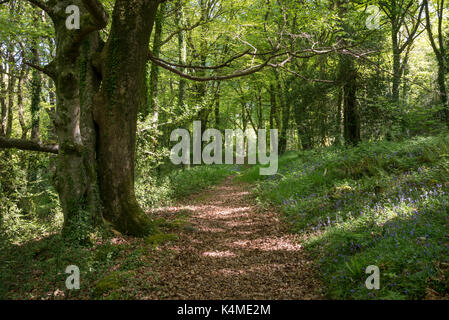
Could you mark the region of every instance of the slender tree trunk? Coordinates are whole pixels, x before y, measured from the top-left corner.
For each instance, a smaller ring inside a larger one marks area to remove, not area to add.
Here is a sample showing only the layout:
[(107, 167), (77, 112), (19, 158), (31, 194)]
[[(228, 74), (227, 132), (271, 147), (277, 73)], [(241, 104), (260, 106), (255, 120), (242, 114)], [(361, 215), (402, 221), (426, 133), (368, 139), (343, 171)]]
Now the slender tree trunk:
[[(361, 141), (360, 128), (360, 119), (358, 111), (356, 96), (357, 90), (357, 72), (354, 59), (350, 56), (342, 55), (339, 62), (339, 81), (343, 88), (343, 114), (344, 118), (343, 122), (344, 126), (344, 139), (347, 144), (356, 145)], [(340, 0), (337, 4), (341, 21), (341, 27), (346, 33), (345, 38), (343, 38), (343, 45), (347, 43), (348, 39), (352, 32), (349, 23), (345, 21), (348, 19), (347, 12), (347, 8), (348, 0)]]
[(346, 143), (354, 145), (358, 144), (361, 140), (360, 133), (360, 118), (358, 112), (356, 97), (356, 90), (357, 92), (356, 83), (356, 71), (353, 69), (349, 69), (348, 77), (344, 87), (344, 136)]
[(278, 129), (280, 128), (279, 123), (278, 108), (276, 96), (276, 92), (273, 82), (272, 84), (271, 82), (269, 91), (270, 97), (270, 129)]
[(342, 112), (344, 100), (344, 95), (343, 88), (339, 87), (341, 88), (338, 88), (337, 101), (337, 114), (336, 119), (337, 123), (336, 128), (337, 126), (337, 132), (335, 142), (337, 146), (341, 146), (343, 144), (342, 133), (342, 118), (343, 120)]
[(218, 81), (217, 86), (217, 91), (214, 106), (214, 112), (215, 124), (215, 128), (219, 129), (219, 130), (223, 129), (221, 128), (220, 109), (220, 93), (221, 85)]
[(1, 46), (0, 49), (0, 109), (0, 136), (6, 136), (7, 118), (7, 112), (6, 95), (5, 72), (2, 57)]
[[(31, 92), (31, 136), (32, 140), (37, 141), (39, 140), (40, 114), (40, 106), (42, 86), (42, 78), (40, 72), (34, 69), (32, 73)], [(33, 51), (33, 63), (39, 66), (39, 57), (37, 49), (35, 44)]]
[(431, 45), (438, 63), (438, 73), (437, 84), (438, 82), (440, 100), (442, 104), (446, 122), (446, 124), (449, 128), (449, 109), (446, 85), (445, 86), (446, 60), (446, 53), (444, 40), (443, 27), (444, 11), (445, 7), (444, 0), (438, 1), (437, 12), (436, 11), (437, 17), (438, 30), (435, 38), (432, 30), (431, 17), (430, 13), (428, 0), (423, 0), (423, 5), (425, 9), (426, 24), (426, 28)]
[(263, 129), (265, 125), (263, 114), (262, 97), (262, 95), (260, 91), (256, 94), (257, 96), (257, 104), (258, 122), (258, 129)]
[[(153, 114), (153, 121), (154, 128), (157, 128), (158, 119), (159, 115), (159, 106), (158, 93), (159, 77), (160, 69), (156, 64), (151, 64), (150, 81), (149, 94), (150, 92), (150, 103), (149, 108), (151, 109), (147, 112)], [(166, 1), (160, 5), (155, 21), (155, 25), (154, 38), (152, 50), (154, 56), (157, 58), (160, 56), (164, 18), (166, 6)]]
[(25, 65), (22, 65), (21, 71), (18, 79), (17, 94), (18, 113), (20, 128), (21, 126), (21, 139), (26, 139), (28, 130), (27, 126), (24, 119), (23, 108), (23, 88), (24, 80), (26, 76), (25, 67)]
[(290, 113), (290, 107), (287, 102), (284, 90), (282, 88), (282, 84), (280, 79), (279, 78), (277, 79), (278, 85), (278, 95), (281, 106), (281, 117), (282, 115), (281, 128), (279, 138), (279, 153), (282, 154), (286, 152), (287, 144), (287, 133), (289, 121)]
[[(185, 30), (178, 33), (178, 60), (179, 64), (184, 65), (186, 64), (187, 55), (186, 34)], [(184, 78), (180, 78), (179, 83), (178, 105), (181, 109), (185, 102), (186, 88), (186, 81)], [(182, 1), (178, 1), (177, 5), (178, 7), (176, 19), (177, 21), (177, 27), (180, 29), (184, 27), (185, 23), (185, 17), (184, 12), (183, 5)], [(185, 70), (181, 68), (181, 72), (185, 72)]]
[(15, 69), (15, 61), (12, 50), (11, 48), (9, 51), (9, 57), (8, 80), (8, 108), (7, 112), (6, 133), (6, 137), (11, 137), (12, 131), (12, 126), (14, 110), (13, 111), (14, 105), (14, 90), (15, 86), (16, 78), (14, 75)]
[(351, 57), (345, 56), (340, 57), (340, 72), (339, 78), (343, 88), (343, 122), (344, 134), (343, 132), (344, 139), (347, 144), (356, 145), (361, 141), (360, 128), (360, 117), (358, 111), (356, 95), (357, 89), (357, 71), (355, 68), (355, 63)]
[(441, 103), (444, 108), (443, 110), (446, 120), (448, 127), (449, 125), (449, 111), (448, 100), (446, 84), (445, 76), (446, 78), (445, 70), (446, 70), (445, 66), (444, 57), (439, 57), (438, 60), (438, 74), (437, 81), (439, 90), (439, 94)]
[(398, 38), (398, 34), (395, 30), (395, 27), (393, 25), (392, 35), (393, 57), (393, 69), (392, 92), (392, 101), (398, 108), (399, 104), (400, 94), (401, 73), (401, 57), (399, 49)]
[(291, 109), (289, 104), (285, 102), (285, 105), (283, 109), (282, 118), (282, 128), (280, 133), (279, 144), (279, 151), (281, 155), (287, 151), (287, 145), (288, 135), (287, 137), (288, 132), (289, 124)]

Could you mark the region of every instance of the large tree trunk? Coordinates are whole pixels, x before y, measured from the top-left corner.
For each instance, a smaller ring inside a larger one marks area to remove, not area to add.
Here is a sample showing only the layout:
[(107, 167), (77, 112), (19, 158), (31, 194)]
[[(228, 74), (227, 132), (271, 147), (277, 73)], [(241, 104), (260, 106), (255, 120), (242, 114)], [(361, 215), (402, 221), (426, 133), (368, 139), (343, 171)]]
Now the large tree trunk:
[(149, 230), (151, 222), (140, 207), (136, 199), (134, 188), (134, 170), (137, 118), (143, 87), (139, 81), (143, 81), (148, 54), (148, 46), (159, 2), (154, 0), (117, 0), (114, 8), (112, 25), (109, 38), (103, 53), (103, 84), (95, 102), (95, 120), (98, 125), (98, 153), (100, 193), (104, 209), (103, 215), (109, 221), (121, 232), (137, 236), (146, 234)]
[[(54, 184), (59, 196), (64, 215), (63, 234), (73, 241), (82, 242), (87, 240), (88, 232), (94, 228), (102, 225), (101, 206), (99, 199), (95, 153), (96, 145), (95, 125), (93, 119), (93, 106), (92, 102), (94, 94), (98, 89), (100, 81), (92, 66), (93, 55), (100, 50), (100, 40), (99, 35), (95, 28), (83, 25), (80, 31), (68, 30), (66, 26), (66, 16), (53, 12), (52, 17), (56, 34), (56, 55), (53, 63), (46, 68), (55, 81), (57, 106), (55, 120), (55, 128), (58, 139), (59, 149)], [(58, 4), (62, 7), (74, 4), (80, 8), (82, 14), (88, 13), (81, 0), (68, 0)], [(84, 28), (88, 28), (89, 32)]]
[[(144, 235), (149, 229), (151, 222), (138, 205), (134, 192), (134, 168), (137, 116), (142, 96), (145, 67), (148, 59), (148, 45), (155, 17), (160, 0), (117, 0), (114, 7), (112, 27), (106, 46), (102, 43), (98, 30), (107, 27), (107, 18), (100, 2), (95, 0), (62, 0), (35, 3), (49, 14), (53, 21), (56, 37), (56, 52), (54, 60), (45, 67), (35, 67), (54, 79), (56, 90), (56, 113), (54, 117), (55, 129), (58, 139), (58, 146), (44, 145), (38, 142), (1, 138), (0, 143), (1, 147), (58, 153), (58, 158), (54, 184), (58, 192), (64, 216), (63, 234), (78, 242), (86, 242), (89, 231), (103, 223), (102, 214), (118, 230), (131, 235)], [(62, 9), (70, 5), (78, 6), (82, 15), (81, 29), (69, 30), (66, 26), (66, 15)]]
[[(67, 235), (84, 237), (87, 230), (82, 229), (101, 225), (101, 207), (99, 202), (95, 156), (95, 129), (92, 117), (92, 100), (94, 89), (99, 83), (93, 70), (88, 67), (88, 55), (98, 47), (98, 35), (92, 34), (84, 45), (82, 58), (61, 56), (59, 51), (56, 59), (62, 59), (57, 69), (56, 89), (57, 101), (56, 128), (60, 149), (57, 163), (56, 184), (63, 210), (65, 215), (64, 230)], [(81, 227), (81, 232), (77, 232)]]

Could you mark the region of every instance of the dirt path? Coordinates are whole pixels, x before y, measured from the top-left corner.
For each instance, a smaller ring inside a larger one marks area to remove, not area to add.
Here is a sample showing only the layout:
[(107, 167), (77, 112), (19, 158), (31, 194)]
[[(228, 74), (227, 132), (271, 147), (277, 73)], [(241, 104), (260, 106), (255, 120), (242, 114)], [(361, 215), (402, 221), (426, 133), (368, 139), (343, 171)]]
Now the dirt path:
[(190, 221), (194, 227), (180, 234), (180, 240), (174, 245), (167, 246), (173, 252), (156, 265), (162, 287), (157, 296), (170, 299), (321, 299), (318, 281), (314, 280), (311, 261), (307, 259), (295, 236), (287, 233), (286, 227), (280, 222), (278, 214), (273, 212), (260, 212), (249, 196), (248, 185), (236, 184), (229, 177), (223, 184), (188, 199), (188, 204), (161, 209), (165, 216), (187, 211), (191, 212)]

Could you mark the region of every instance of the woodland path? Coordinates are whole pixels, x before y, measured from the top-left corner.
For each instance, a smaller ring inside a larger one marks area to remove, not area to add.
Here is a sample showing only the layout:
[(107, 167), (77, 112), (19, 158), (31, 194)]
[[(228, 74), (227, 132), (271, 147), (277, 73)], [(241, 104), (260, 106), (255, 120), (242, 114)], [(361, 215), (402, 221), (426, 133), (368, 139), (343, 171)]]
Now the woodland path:
[(281, 221), (278, 213), (270, 211), (261, 211), (250, 197), (248, 185), (234, 182), (231, 176), (222, 184), (191, 197), (174, 207), (159, 208), (158, 214), (165, 217), (189, 211), (189, 218), (192, 228), (181, 232), (179, 241), (170, 245), (166, 245), (164, 249), (170, 249), (171, 254), (155, 265), (156, 271), (160, 276), (161, 290), (157, 296), (151, 296), (147, 298), (185, 299), (321, 299), (320, 286), (314, 275), (312, 262), (305, 254), (296, 236), (288, 233), (288, 229)]

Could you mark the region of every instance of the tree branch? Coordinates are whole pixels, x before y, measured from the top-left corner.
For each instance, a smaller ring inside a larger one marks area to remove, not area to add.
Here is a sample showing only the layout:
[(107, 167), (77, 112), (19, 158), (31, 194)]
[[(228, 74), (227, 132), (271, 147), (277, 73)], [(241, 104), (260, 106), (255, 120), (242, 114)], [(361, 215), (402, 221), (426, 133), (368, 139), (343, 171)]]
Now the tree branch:
[(215, 70), (227, 67), (235, 60), (236, 60), (248, 54), (249, 54), (250, 50), (248, 48), (248, 50), (229, 59), (223, 63), (219, 65), (210, 67), (204, 66), (183, 65), (176, 63), (169, 62), (160, 58), (156, 57), (153, 54), (153, 58), (157, 60), (173, 67), (177, 67), (185, 69), (189, 69), (208, 70)]
[(155, 64), (182, 77), (194, 81), (202, 82), (215, 81), (222, 81), (231, 79), (246, 76), (258, 72), (267, 66), (273, 57), (268, 58), (265, 62), (261, 64), (229, 75), (223, 76), (200, 77), (192, 76), (180, 71), (166, 63), (154, 57), (150, 50), (148, 57), (151, 61)]
[(59, 145), (45, 143), (19, 139), (13, 139), (2, 137), (0, 137), (0, 149), (11, 149), (11, 148), (30, 151), (35, 151), (56, 154), (58, 154), (59, 150)]
[(43, 10), (48, 14), (51, 16), (52, 16), (54, 12), (52, 8), (47, 5), (46, 1), (40, 0), (27, 0), (27, 1)]
[(101, 29), (105, 28), (107, 25), (109, 18), (102, 4), (97, 0), (83, 0), (83, 3), (86, 8), (94, 19), (95, 22), (98, 26)]
[(56, 78), (56, 74), (55, 73), (52, 69), (52, 65), (51, 63), (47, 65), (42, 67), (42, 66), (37, 65), (30, 62), (24, 61), (24, 65), (25, 64), (47, 75), (51, 78), (54, 79)]

